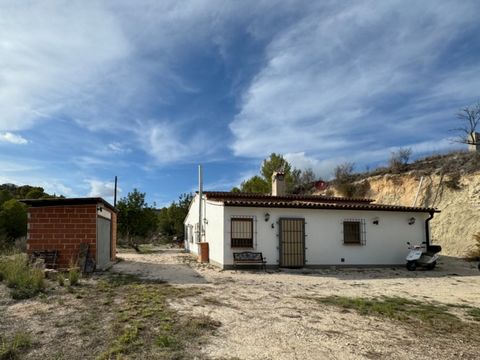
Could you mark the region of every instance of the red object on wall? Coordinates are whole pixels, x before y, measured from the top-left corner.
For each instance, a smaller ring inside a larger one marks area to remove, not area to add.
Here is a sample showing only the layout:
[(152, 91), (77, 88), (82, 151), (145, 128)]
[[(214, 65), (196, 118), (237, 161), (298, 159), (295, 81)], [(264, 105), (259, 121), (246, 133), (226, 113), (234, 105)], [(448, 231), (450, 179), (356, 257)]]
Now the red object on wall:
[(199, 248), (199, 261), (203, 263), (208, 262), (209, 262), (209, 244), (206, 242), (202, 242), (198, 244)]
[(322, 180), (318, 181), (316, 181), (314, 185), (317, 190), (322, 191), (328, 188), (328, 183)]

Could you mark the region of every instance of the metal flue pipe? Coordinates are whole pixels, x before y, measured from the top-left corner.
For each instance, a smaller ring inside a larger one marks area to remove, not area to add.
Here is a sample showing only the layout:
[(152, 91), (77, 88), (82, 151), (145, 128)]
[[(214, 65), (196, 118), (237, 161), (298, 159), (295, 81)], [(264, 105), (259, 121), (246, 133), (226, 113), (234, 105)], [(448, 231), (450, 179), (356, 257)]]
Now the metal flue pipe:
[(202, 210), (203, 182), (203, 174), (202, 165), (199, 165), (198, 168), (199, 188), (199, 227), (198, 225), (199, 236), (198, 241), (201, 242), (202, 240)]

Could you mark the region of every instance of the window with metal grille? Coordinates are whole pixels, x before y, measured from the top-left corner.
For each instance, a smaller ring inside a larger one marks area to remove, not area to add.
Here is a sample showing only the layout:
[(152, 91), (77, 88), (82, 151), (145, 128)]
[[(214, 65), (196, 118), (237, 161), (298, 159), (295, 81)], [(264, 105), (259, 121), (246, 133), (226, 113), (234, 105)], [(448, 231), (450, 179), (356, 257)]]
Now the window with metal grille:
[(348, 219), (343, 222), (343, 226), (344, 244), (349, 245), (365, 245), (366, 243), (365, 220), (354, 220)]
[(253, 218), (231, 218), (231, 248), (237, 248), (239, 247), (244, 248), (253, 248)]

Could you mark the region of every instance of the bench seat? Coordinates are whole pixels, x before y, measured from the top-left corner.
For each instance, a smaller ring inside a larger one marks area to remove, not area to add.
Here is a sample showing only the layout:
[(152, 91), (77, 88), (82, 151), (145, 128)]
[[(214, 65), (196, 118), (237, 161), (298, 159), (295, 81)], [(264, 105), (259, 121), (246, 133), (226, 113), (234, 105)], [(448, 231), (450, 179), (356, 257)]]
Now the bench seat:
[(264, 258), (261, 252), (257, 252), (246, 251), (242, 252), (234, 252), (233, 255), (233, 263), (235, 270), (237, 266), (238, 265), (260, 265), (265, 271), (266, 269), (266, 258)]

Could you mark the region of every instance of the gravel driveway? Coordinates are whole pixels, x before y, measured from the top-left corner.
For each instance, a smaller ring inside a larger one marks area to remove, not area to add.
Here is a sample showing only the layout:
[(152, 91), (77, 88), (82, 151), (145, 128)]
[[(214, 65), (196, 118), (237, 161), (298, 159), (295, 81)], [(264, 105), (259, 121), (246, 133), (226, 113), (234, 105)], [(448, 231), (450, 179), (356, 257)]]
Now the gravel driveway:
[(365, 297), (395, 296), (436, 303), (480, 306), (480, 272), (475, 268), (476, 264), (443, 257), (435, 271), (408, 272), (402, 268), (370, 269), (344, 269), (257, 271), (223, 271), (207, 264), (198, 264), (193, 257), (178, 250), (164, 249), (151, 254), (120, 253), (119, 257), (123, 260), (114, 266), (111, 271), (134, 274), (144, 277), (165, 280), (177, 286), (193, 286), (205, 288), (203, 293), (194, 299), (180, 299), (171, 305), (184, 314), (207, 315), (223, 324), (216, 335), (203, 348), (203, 355), (217, 359), (381, 359), (387, 358), (404, 359), (441, 359), (474, 358), (480, 354), (476, 347), (454, 339), (433, 336), (429, 338), (395, 322), (319, 305), (313, 298), (334, 295)]

